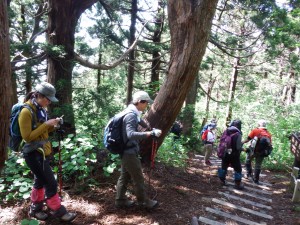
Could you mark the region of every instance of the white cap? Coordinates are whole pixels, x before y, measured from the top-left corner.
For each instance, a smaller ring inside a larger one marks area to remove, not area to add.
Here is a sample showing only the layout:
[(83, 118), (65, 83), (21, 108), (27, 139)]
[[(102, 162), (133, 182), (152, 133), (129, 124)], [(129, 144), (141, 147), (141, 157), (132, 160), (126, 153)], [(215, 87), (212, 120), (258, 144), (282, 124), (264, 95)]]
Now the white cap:
[(135, 103), (139, 102), (140, 101), (144, 100), (152, 104), (153, 102), (153, 101), (149, 96), (147, 92), (143, 91), (139, 91), (133, 94), (133, 98), (132, 102)]
[(258, 121), (258, 127), (260, 127), (265, 128), (267, 123), (266, 122), (266, 121), (262, 119)]

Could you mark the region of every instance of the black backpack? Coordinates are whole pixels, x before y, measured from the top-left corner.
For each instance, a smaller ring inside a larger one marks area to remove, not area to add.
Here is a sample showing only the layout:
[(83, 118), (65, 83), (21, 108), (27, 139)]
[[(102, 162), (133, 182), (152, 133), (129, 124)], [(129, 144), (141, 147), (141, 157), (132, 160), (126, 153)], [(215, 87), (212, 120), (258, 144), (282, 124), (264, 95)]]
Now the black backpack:
[(129, 113), (131, 112), (127, 111), (124, 111), (120, 113), (119, 113), (109, 120), (109, 121), (104, 130), (104, 137), (103, 142), (106, 149), (113, 154), (118, 154), (122, 155), (128, 141), (125, 144), (123, 137), (123, 120), (125, 116)]
[(268, 157), (271, 153), (273, 149), (272, 144), (271, 146), (271, 142), (269, 138), (270, 137), (263, 136), (259, 138), (257, 146), (257, 151), (258, 155), (266, 157)]

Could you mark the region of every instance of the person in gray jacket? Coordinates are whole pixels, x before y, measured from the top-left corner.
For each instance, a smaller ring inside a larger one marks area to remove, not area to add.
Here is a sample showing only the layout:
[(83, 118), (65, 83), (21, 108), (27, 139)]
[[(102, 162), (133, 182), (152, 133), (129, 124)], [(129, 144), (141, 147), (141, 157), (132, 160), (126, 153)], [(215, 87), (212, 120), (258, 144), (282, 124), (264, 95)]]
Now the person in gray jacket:
[(146, 195), (143, 175), (142, 170), (141, 162), (139, 158), (139, 141), (145, 139), (153, 137), (159, 137), (161, 134), (161, 130), (155, 129), (151, 131), (141, 132), (138, 131), (138, 126), (139, 124), (145, 128), (149, 128), (145, 122), (141, 118), (141, 114), (147, 107), (149, 103), (153, 103), (153, 101), (145, 91), (139, 91), (133, 94), (133, 99), (131, 104), (124, 110), (129, 112), (126, 115), (123, 120), (123, 135), (124, 143), (127, 143), (124, 152), (121, 156), (121, 173), (117, 183), (117, 191), (116, 195), (115, 202), (116, 207), (130, 207), (134, 205), (134, 201), (129, 200), (126, 196), (127, 187), (130, 181), (133, 183), (134, 190), (137, 201), (137, 205), (147, 209), (151, 209), (157, 206), (158, 202), (154, 200), (149, 199)]

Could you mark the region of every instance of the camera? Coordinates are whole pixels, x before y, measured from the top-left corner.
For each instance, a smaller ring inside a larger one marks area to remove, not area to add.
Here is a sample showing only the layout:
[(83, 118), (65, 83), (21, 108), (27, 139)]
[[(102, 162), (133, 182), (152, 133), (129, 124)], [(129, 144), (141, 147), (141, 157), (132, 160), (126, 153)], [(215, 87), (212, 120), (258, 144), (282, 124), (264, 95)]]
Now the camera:
[(63, 122), (63, 117), (62, 115), (59, 119), (59, 124), (62, 125), (63, 125), (64, 121)]

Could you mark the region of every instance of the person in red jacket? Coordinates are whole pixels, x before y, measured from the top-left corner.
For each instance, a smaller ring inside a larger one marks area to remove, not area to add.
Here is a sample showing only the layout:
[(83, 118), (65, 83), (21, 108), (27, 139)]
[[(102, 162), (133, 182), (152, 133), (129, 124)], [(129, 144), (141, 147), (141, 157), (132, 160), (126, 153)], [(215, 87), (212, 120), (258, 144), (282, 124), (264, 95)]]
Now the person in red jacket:
[[(269, 132), (266, 127), (266, 121), (264, 120), (259, 120), (258, 123), (258, 127), (251, 130), (246, 140), (243, 141), (243, 143), (248, 143), (251, 139), (251, 145), (249, 149), (248, 147), (247, 153), (245, 167), (246, 165), (247, 175), (248, 178), (252, 177), (254, 183), (259, 184), (259, 177), (261, 172), (261, 168), (265, 155), (262, 153), (267, 149), (264, 149), (272, 146), (272, 136)], [(254, 158), (255, 160), (254, 175), (253, 177), (252, 171), (252, 167), (251, 163)], [(266, 141), (266, 145), (263, 144), (262, 138), (268, 141)]]

